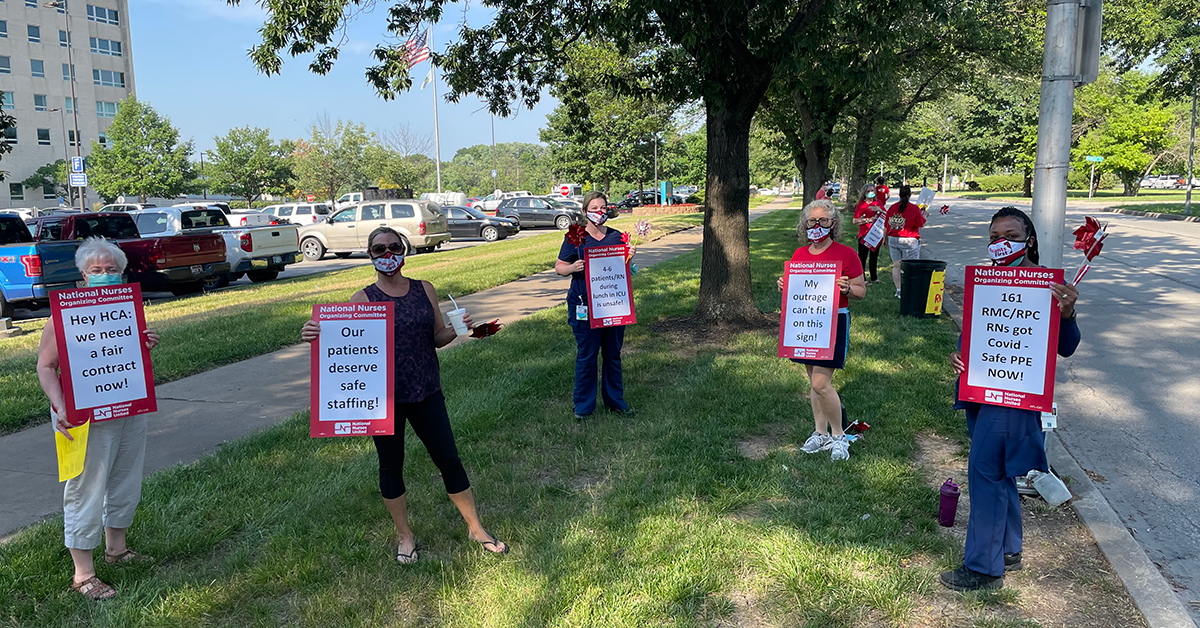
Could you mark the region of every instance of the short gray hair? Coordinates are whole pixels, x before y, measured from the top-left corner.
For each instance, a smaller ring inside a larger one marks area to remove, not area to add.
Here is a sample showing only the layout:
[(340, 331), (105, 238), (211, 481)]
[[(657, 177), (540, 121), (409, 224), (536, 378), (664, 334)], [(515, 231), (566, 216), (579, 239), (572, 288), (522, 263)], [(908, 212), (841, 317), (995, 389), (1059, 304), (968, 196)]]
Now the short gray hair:
[(797, 237), (804, 234), (807, 238), (806, 229), (806, 222), (809, 218), (812, 210), (819, 208), (826, 210), (833, 222), (831, 229), (831, 238), (835, 240), (840, 238), (842, 231), (841, 218), (840, 213), (836, 206), (832, 201), (826, 199), (816, 200), (811, 202), (803, 208), (800, 220), (797, 226)]
[(76, 252), (75, 257), (76, 266), (81, 273), (85, 273), (85, 269), (94, 261), (98, 259), (107, 258), (114, 262), (120, 269), (122, 273), (126, 270), (128, 261), (124, 252), (116, 245), (102, 238), (92, 237), (84, 240)]

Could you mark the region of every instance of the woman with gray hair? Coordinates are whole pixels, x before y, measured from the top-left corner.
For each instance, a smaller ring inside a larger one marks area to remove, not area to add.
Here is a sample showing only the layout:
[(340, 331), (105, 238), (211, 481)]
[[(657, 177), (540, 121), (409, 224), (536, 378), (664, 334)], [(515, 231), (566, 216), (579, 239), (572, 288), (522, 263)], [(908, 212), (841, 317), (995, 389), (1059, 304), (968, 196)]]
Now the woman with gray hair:
[[(126, 534), (140, 500), (145, 449), (147, 414), (92, 423), (89, 429), (86, 454), (82, 473), (66, 482), (64, 493), (64, 542), (72, 557), (75, 572), (71, 589), (94, 601), (112, 598), (116, 590), (96, 577), (93, 551), (100, 543), (103, 532), (105, 547), (105, 564), (116, 565), (149, 559), (130, 550), (126, 543)], [(100, 238), (88, 238), (76, 251), (76, 264), (89, 287), (121, 285), (128, 258), (118, 246)], [(38, 351), (37, 371), (41, 387), (49, 400), (54, 428), (73, 441), (65, 413), (65, 396), (59, 377), (60, 358), (56, 337), (58, 331), (52, 321), (45, 326)], [(148, 348), (155, 348), (160, 338), (152, 329), (143, 329), (141, 333)]]
[[(863, 274), (863, 269), (854, 249), (836, 241), (841, 234), (841, 216), (835, 205), (829, 199), (810, 202), (804, 209), (797, 230), (797, 238), (803, 233), (808, 244), (797, 249), (790, 261), (804, 261), (841, 262), (842, 274), (837, 281), (840, 293), (834, 358), (830, 360), (792, 359), (795, 363), (804, 364), (811, 386), (810, 402), (815, 424), (815, 430), (802, 447), (803, 452), (812, 454), (831, 449), (831, 460), (847, 460), (849, 443), (843, 431), (840, 399), (832, 384), (834, 370), (844, 368), (848, 345), (848, 330), (850, 325), (849, 300), (863, 300), (867, 290)], [(777, 284), (780, 291), (784, 290), (784, 277), (779, 277)]]

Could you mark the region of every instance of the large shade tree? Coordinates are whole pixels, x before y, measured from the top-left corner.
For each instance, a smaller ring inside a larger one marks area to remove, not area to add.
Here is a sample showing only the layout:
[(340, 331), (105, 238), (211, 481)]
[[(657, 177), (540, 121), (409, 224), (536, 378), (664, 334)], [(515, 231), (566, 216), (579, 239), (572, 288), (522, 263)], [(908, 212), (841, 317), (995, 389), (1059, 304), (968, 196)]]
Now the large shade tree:
[(225, 136), (214, 137), (215, 148), (207, 153), (211, 160), (210, 164), (205, 170), (206, 183), (216, 191), (246, 198), (250, 204), (266, 193), (277, 192), (282, 194), (293, 175), (291, 165), (291, 142), (280, 143), (272, 140), (268, 129), (247, 126), (230, 129)]
[(137, 195), (144, 203), (148, 197), (174, 198), (193, 190), (196, 174), (190, 159), (193, 149), (192, 141), (180, 142), (178, 129), (172, 126), (169, 118), (162, 116), (152, 107), (131, 96), (122, 102), (116, 115), (106, 132), (107, 142), (103, 146), (93, 140), (89, 159), (89, 183), (105, 199), (111, 201), (121, 195)]

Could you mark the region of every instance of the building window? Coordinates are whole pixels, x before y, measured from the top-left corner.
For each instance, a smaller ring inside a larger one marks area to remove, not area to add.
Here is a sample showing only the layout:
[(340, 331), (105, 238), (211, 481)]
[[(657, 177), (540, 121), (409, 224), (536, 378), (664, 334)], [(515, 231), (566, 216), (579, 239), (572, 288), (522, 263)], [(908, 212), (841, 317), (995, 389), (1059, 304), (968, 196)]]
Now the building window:
[(5, 129), (5, 140), (7, 144), (14, 145), (18, 145), (18, 135), (16, 127), (10, 127)]
[(120, 41), (116, 41), (92, 37), (90, 40), (90, 48), (93, 53), (117, 57), (122, 57), (122, 49)]
[(34, 94), (34, 103), (35, 111), (42, 112), (48, 111), (47, 96), (43, 94)]
[(31, 59), (31, 76), (39, 78), (45, 78), (44, 61), (36, 59)]
[(70, 97), (66, 97), (65, 102), (65, 112), (69, 114), (75, 112), (75, 104), (77, 104), (77, 100)]
[(34, 8), (38, 8), (38, 5), (37, 0), (25, 0), (25, 6), (27, 7)]
[(54, 184), (47, 184), (43, 186), (43, 200), (52, 200), (57, 198), (57, 196)]
[(67, 31), (60, 30), (59, 35), (60, 47), (66, 48), (68, 45), (73, 44), (73, 38), (69, 35)]
[(118, 111), (118, 103), (110, 102), (97, 101), (96, 106), (97, 116), (104, 118), (114, 118)]
[(11, 62), (10, 57), (6, 56), (0, 56), (0, 74), (11, 74)]
[(8, 36), (7, 22), (3, 20), (0, 20), (0, 38), (7, 38)]
[(98, 144), (103, 147), (107, 147), (107, 139), (105, 133), (98, 133)]
[(62, 64), (63, 80), (66, 81), (70, 81), (75, 80), (75, 69), (73, 65), (68, 68), (68, 64)]
[(10, 199), (24, 201), (24, 189), (22, 183), (10, 183), (9, 185)]
[(40, 34), (40, 27), (33, 25), (28, 25), (27, 28), (29, 42), (34, 43), (41, 43)]
[(115, 10), (91, 5), (87, 5), (87, 12), (88, 20), (95, 22), (115, 25), (119, 25), (118, 12)]
[(68, 130), (68, 142), (70, 146), (76, 146), (76, 138), (74, 130)]
[(68, 4), (67, 0), (59, 0), (59, 5), (56, 9), (58, 13), (62, 14), (66, 12), (68, 8)]
[(50, 133), (50, 129), (37, 129), (37, 137), (39, 145), (47, 146), (51, 145)]
[(102, 86), (121, 87), (125, 87), (125, 78), (123, 72), (95, 69), (93, 72), (94, 85)]
[(0, 108), (7, 110), (14, 109), (14, 98), (12, 92), (4, 92), (0, 98)]

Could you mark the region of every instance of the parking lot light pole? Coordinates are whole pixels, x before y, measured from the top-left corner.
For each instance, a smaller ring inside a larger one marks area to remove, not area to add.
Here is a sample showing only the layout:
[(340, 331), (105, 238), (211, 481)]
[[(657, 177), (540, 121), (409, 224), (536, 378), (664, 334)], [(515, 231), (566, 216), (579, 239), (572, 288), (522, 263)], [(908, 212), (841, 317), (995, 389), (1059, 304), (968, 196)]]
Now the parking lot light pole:
[[(69, 166), (70, 162), (68, 148), (68, 139), (65, 126), (65, 114), (62, 108), (50, 108), (47, 112), (59, 112), (62, 129), (62, 135), (64, 143), (64, 167), (69, 171)], [(72, 206), (74, 205), (74, 195), (68, 179), (67, 187), (69, 204)], [(69, 180), (69, 172), (68, 173)]]
[[(70, 21), (69, 10), (64, 0), (57, 0), (42, 5), (47, 8), (63, 9), (67, 41), (68, 73), (72, 104), (72, 111), (76, 153), (76, 157), (81, 157), (81, 139), (78, 121), (78, 103), (76, 95), (76, 78), (74, 69), (72, 48), (73, 44), (70, 27)], [(80, 212), (84, 211), (84, 193), (86, 188), (80, 190), (78, 194)]]
[(1200, 87), (1199, 85), (1194, 84), (1193, 91), (1189, 145), (1186, 200), (1184, 211), (1185, 215), (1191, 215), (1191, 202), (1195, 176), (1194, 165), (1195, 140), (1197, 117), (1197, 92)]

